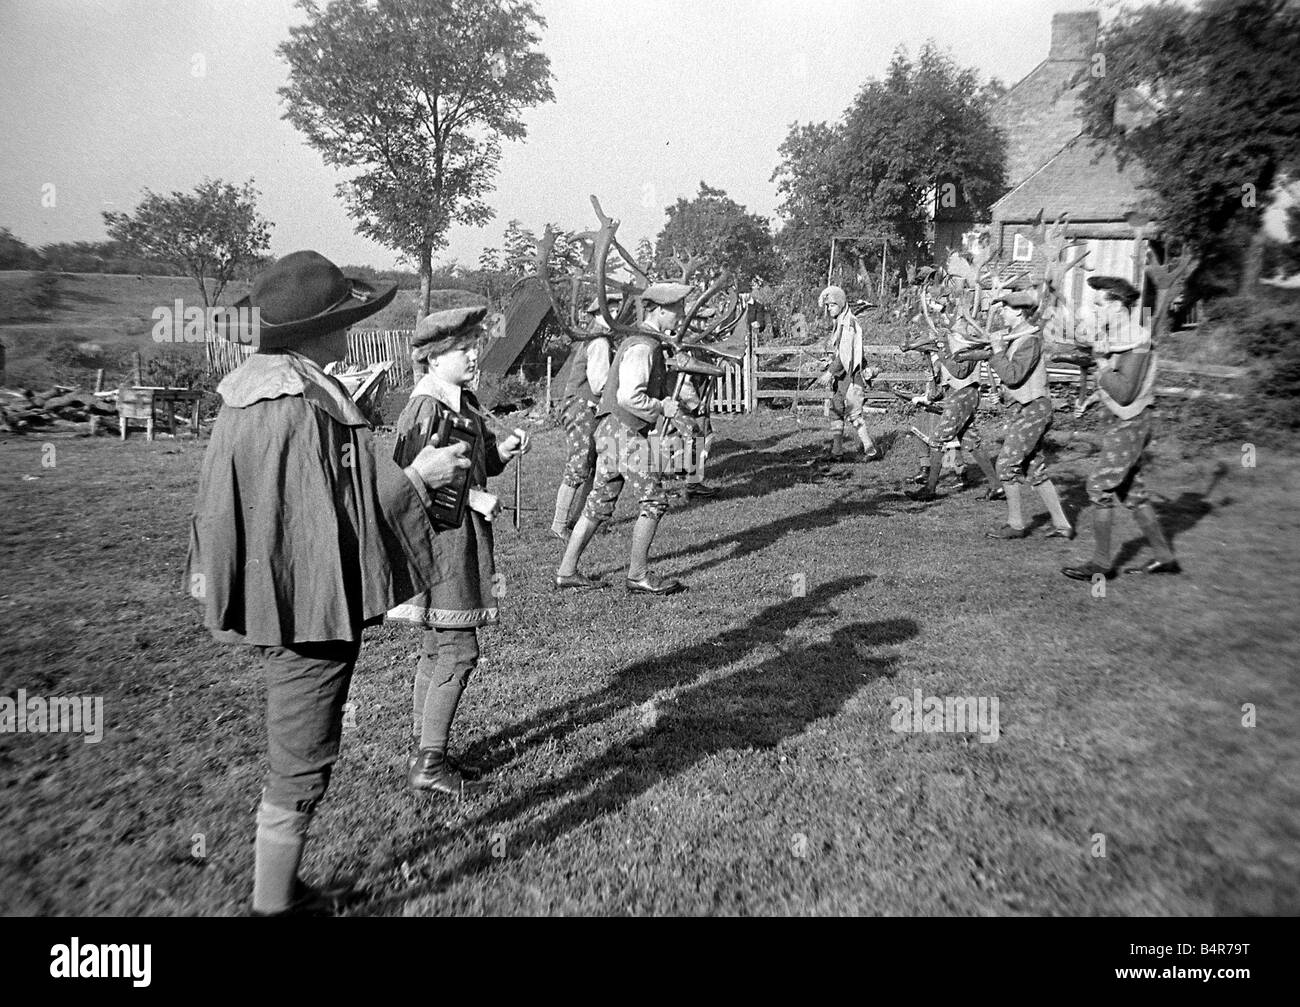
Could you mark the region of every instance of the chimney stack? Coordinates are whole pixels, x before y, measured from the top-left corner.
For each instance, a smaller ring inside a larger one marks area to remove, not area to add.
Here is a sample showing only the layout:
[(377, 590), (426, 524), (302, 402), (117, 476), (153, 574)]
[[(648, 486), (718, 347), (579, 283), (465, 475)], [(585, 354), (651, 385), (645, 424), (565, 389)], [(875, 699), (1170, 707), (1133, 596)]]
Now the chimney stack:
[(1097, 11), (1089, 11), (1063, 12), (1055, 14), (1052, 20), (1051, 43), (1048, 59), (1054, 61), (1088, 61), (1096, 51), (1099, 28), (1099, 15)]

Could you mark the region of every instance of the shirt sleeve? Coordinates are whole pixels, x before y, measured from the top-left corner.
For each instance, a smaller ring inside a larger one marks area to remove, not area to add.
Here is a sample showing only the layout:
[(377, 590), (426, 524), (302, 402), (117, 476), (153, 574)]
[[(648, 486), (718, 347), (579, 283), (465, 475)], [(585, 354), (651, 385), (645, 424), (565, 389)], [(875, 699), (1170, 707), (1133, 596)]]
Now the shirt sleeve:
[(957, 380), (968, 378), (977, 366), (977, 361), (969, 360), (964, 362), (956, 360), (948, 346), (941, 344), (937, 352), (938, 357), (944, 369)]
[(586, 372), (588, 383), (594, 393), (602, 392), (607, 380), (610, 367), (609, 345), (607, 340), (600, 338), (592, 339), (587, 349), (586, 358)]
[(1135, 401), (1146, 377), (1152, 356), (1149, 350), (1123, 352), (1112, 367), (1101, 370), (1098, 376), (1098, 386), (1120, 405), (1125, 407)]
[(663, 412), (663, 401), (650, 397), (647, 390), (651, 368), (651, 348), (644, 345), (633, 345), (625, 350), (620, 364), (617, 400), (619, 405), (642, 420), (655, 421)]
[(989, 363), (1003, 383), (1012, 388), (1018, 387), (1027, 380), (1039, 363), (1042, 351), (1042, 341), (1038, 338), (1023, 341), (1012, 354), (1008, 355), (1005, 350), (993, 353)]

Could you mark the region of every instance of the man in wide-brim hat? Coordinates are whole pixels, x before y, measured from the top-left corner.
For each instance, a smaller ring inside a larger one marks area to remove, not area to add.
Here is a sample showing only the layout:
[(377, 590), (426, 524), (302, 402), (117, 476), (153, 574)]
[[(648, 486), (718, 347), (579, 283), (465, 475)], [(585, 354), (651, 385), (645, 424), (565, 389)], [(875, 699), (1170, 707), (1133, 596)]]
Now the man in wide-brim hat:
[(316, 251), (290, 253), (255, 278), (250, 295), (214, 321), (218, 336), (256, 346), (256, 352), (217, 386), (223, 401), (203, 462), (191, 533), (186, 586), (204, 607), (204, 624), (218, 641), (249, 645), (257, 651), (266, 686), (269, 769), (257, 817), (253, 904), (255, 916), (320, 911), (323, 901), (297, 874), (310, 821), (325, 792), (339, 750), (344, 706), (364, 627), (380, 621), (387, 610), (431, 585), (434, 529), (426, 513), (429, 489), (444, 485), (465, 465), (462, 446), (426, 449), (404, 470), (376, 452), (368, 422), (341, 384), (322, 367), (347, 355), (346, 327), (382, 309), (394, 297), (395, 285), (376, 286), (347, 276)]

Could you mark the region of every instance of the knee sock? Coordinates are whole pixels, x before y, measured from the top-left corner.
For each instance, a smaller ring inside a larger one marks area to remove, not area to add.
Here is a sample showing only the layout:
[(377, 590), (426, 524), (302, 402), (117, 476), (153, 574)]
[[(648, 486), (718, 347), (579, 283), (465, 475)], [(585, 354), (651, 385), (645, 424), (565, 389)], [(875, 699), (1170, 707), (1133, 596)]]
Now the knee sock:
[(875, 451), (875, 445), (868, 431), (867, 426), (865, 421), (855, 421), (854, 426), (865, 453), (870, 454)]
[(1018, 529), (1026, 527), (1022, 513), (1021, 484), (1014, 482), (1003, 482), (1008, 509), (1007, 524)]
[(942, 470), (943, 453), (941, 448), (931, 448), (929, 462), (929, 469), (926, 486), (927, 494), (935, 494)]
[(294, 812), (266, 803), (264, 799), (258, 810), (255, 853), (253, 908), (259, 912), (280, 912), (291, 906), (307, 832), (312, 817), (310, 813)]
[(567, 518), (566, 527), (572, 528), (581, 516), (588, 497), (594, 484), (594, 475), (588, 477), (583, 484), (575, 493)]
[(839, 455), (844, 453), (843, 443), (844, 436), (842, 430), (837, 430), (832, 433), (831, 452), (832, 455)]
[(413, 692), (413, 734), (417, 737), (421, 736), (425, 705), (431, 682), (430, 676), (421, 670), (417, 670), (414, 681)]
[(988, 455), (981, 448), (971, 448), (970, 453), (979, 466), (990, 486), (996, 486), (999, 481), (994, 467)]
[(558, 487), (553, 520), (552, 529), (558, 532), (566, 532), (570, 527), (568, 521), (577, 488), (562, 482)]
[(1054, 526), (1062, 529), (1071, 528), (1071, 523), (1065, 515), (1057, 490), (1051, 480), (1045, 480), (1036, 487), (1038, 493), (1049, 511)]
[(1113, 507), (1093, 507), (1093, 525), (1094, 545), (1093, 564), (1108, 570), (1111, 565), (1110, 555), (1111, 551), (1111, 542), (1114, 514)]
[(583, 552), (599, 527), (599, 523), (592, 520), (584, 515), (577, 523), (571, 535), (562, 561), (557, 573), (561, 576), (571, 576), (576, 574), (579, 560)]
[(648, 568), (648, 555), (659, 521), (659, 517), (642, 515), (638, 519), (634, 527), (628, 573), (629, 579), (638, 580), (645, 576)]
[(1162, 562), (1170, 562), (1175, 558), (1170, 544), (1163, 532), (1151, 503), (1143, 503), (1134, 510), (1134, 516), (1137, 522), (1155, 553), (1156, 559)]
[(476, 629), (439, 630), (437, 631), (437, 655), (430, 681), (434, 685), (428, 690), (423, 711), (420, 742), (420, 749), (435, 749), (445, 752), (448, 747), (451, 725), (467, 682), (477, 663), (479, 653)]

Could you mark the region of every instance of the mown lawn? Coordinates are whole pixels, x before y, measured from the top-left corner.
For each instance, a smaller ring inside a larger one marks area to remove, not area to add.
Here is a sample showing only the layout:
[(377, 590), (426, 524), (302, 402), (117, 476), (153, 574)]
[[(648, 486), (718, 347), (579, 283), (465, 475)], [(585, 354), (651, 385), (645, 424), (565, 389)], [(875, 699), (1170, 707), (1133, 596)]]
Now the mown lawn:
[[(484, 657), (458, 717), (455, 741), (467, 759), (494, 771), (490, 794), (458, 805), (403, 789), (416, 635), (406, 627), (384, 626), (367, 639), (353, 689), (354, 719), (304, 867), (309, 878), (351, 877), (364, 890), (356, 914), (1271, 914), (1300, 912), (1300, 765), (1296, 613), (1300, 592), (1300, 460), (1264, 451), (1245, 469), (1239, 445), (1185, 456), (1166, 436), (1149, 479), (1188, 573), (1180, 578), (1120, 577), (1101, 599), (1057, 570), (1089, 542), (986, 540), (1004, 511), (970, 491), (921, 505), (900, 495), (918, 451), (897, 436), (884, 463), (817, 471), (804, 464), (822, 438), (822, 422), (767, 413), (720, 420), (714, 499), (673, 508), (656, 543), (656, 570), (685, 578), (692, 590), (667, 599), (631, 599), (620, 590), (560, 597), (549, 589), (560, 546), (546, 532), (563, 443), (558, 430), (543, 431), (525, 462), (526, 527), (498, 529), (498, 563), (506, 576), (505, 625), (484, 634)], [(58, 439), (55, 468), (42, 468), (41, 439), (0, 442), (0, 694), (104, 695), (108, 734), (98, 746), (69, 735), (0, 735), (0, 909), (7, 913), (228, 914), (244, 911), (251, 883), (252, 821), (262, 770), (261, 686), (248, 654), (212, 644), (180, 586), (191, 500), (204, 443)], [(914, 734), (891, 731), (892, 699), (922, 695), (998, 698), (1001, 736), (987, 745), (972, 734)], [(596, 537), (586, 568), (616, 576), (625, 557), (631, 510), (625, 503), (613, 534)], [(1083, 457), (1058, 467), (1070, 511), (1082, 504)], [(1126, 516), (1117, 535), (1128, 564), (1147, 556)], [(1242, 726), (1245, 703), (1254, 704), (1257, 726)]]

